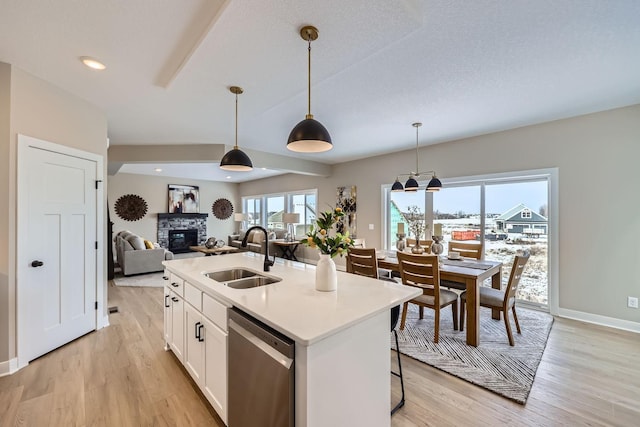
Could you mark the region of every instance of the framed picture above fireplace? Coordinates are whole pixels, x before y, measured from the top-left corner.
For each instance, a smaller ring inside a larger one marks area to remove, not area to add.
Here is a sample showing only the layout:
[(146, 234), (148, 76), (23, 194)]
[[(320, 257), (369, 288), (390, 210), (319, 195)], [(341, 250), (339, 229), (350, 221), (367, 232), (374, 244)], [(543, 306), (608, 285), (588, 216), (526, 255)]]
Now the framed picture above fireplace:
[(199, 213), (199, 186), (180, 185), (170, 184), (168, 186), (168, 213)]

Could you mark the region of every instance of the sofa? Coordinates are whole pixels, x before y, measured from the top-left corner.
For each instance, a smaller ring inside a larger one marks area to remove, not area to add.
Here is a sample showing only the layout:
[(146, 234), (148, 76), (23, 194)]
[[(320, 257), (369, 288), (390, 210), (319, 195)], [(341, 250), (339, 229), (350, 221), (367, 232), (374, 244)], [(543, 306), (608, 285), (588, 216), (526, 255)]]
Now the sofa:
[(173, 259), (173, 253), (150, 242), (127, 230), (116, 234), (114, 238), (116, 260), (124, 276), (162, 271), (164, 270), (163, 261)]
[[(242, 250), (246, 250), (258, 253), (265, 254), (265, 248), (264, 233), (260, 230), (251, 230), (247, 239), (247, 247), (243, 248), (241, 244), (246, 232), (242, 232), (239, 234), (228, 235), (228, 245)], [(283, 229), (275, 229), (273, 230), (269, 230), (269, 254), (272, 256), (278, 254), (277, 249), (272, 243), (273, 240), (285, 238), (287, 230)]]

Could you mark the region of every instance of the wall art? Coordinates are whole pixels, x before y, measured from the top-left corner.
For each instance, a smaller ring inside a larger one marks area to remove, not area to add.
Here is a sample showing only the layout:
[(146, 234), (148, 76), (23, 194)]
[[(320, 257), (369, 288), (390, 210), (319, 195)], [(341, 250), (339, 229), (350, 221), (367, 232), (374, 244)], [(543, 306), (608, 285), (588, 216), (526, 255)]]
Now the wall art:
[(199, 186), (180, 185), (168, 184), (168, 213), (199, 213)]
[(121, 218), (127, 221), (136, 221), (144, 217), (147, 212), (147, 203), (143, 198), (137, 195), (127, 194), (118, 198), (114, 206), (116, 214)]
[(212, 212), (216, 218), (221, 219), (227, 219), (232, 215), (233, 211), (233, 207), (232, 203), (228, 200), (223, 198), (219, 198), (212, 205)]
[(353, 238), (357, 236), (356, 212), (357, 205), (356, 200), (356, 186), (343, 186), (341, 187), (337, 187), (337, 194), (336, 207), (341, 207), (345, 215), (336, 224), (336, 230), (341, 233), (348, 231), (351, 237)]

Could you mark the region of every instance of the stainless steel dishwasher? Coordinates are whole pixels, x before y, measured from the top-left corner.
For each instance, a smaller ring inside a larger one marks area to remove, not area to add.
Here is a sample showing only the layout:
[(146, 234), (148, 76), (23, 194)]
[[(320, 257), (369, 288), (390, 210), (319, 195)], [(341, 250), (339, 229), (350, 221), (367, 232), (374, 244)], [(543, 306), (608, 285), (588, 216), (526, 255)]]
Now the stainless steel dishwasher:
[(232, 308), (229, 312), (228, 383), (228, 427), (293, 427), (295, 423), (294, 414), (294, 361), (295, 347), (293, 341), (242, 311)]

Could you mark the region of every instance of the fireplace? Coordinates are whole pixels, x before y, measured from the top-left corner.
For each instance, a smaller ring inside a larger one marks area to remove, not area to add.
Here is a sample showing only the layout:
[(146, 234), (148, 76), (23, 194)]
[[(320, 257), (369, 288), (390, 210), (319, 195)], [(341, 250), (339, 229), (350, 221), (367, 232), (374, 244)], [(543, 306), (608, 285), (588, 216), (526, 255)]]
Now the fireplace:
[(169, 236), (168, 249), (174, 253), (181, 253), (190, 252), (189, 246), (198, 246), (198, 229), (176, 229), (174, 230), (169, 230)]
[[(204, 245), (207, 238), (207, 218), (208, 214), (192, 213), (179, 213), (175, 214), (163, 213), (158, 213), (158, 242), (161, 247), (176, 252), (171, 246), (179, 246), (178, 253), (183, 252), (189, 252), (188, 246)], [(192, 232), (189, 236), (184, 236), (184, 231), (196, 231), (196, 236), (194, 240)], [(174, 242), (170, 242), (170, 232), (175, 233)]]

